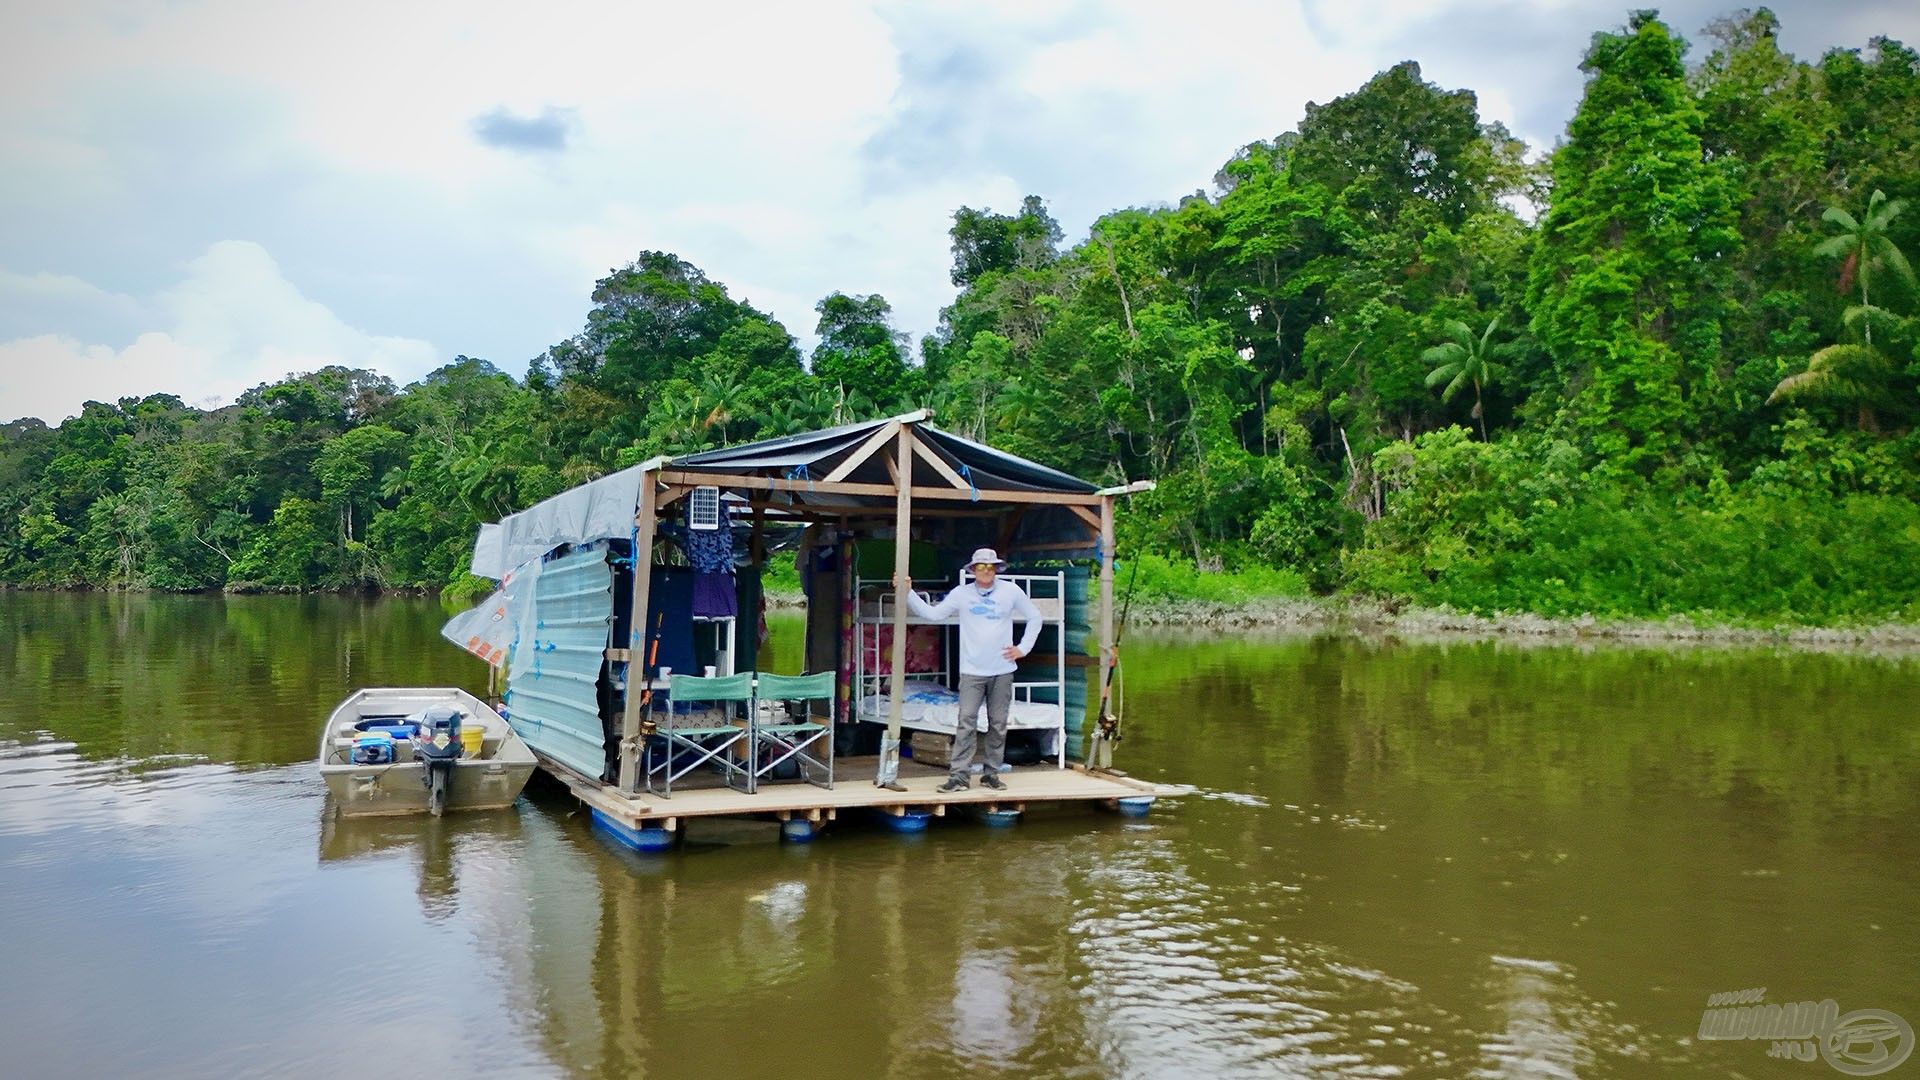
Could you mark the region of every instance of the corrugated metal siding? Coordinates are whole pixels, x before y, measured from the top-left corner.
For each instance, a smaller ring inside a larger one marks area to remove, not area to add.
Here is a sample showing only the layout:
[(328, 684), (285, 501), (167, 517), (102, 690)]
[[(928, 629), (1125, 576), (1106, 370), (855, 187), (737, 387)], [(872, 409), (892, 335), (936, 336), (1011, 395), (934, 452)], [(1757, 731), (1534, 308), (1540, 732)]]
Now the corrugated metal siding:
[(544, 563), (535, 586), (530, 625), (514, 648), (530, 650), (528, 658), (516, 657), (516, 674), (503, 697), (512, 727), (532, 748), (591, 777), (600, 777), (605, 765), (604, 736), (596, 698), (596, 684), (609, 639), (613, 609), (612, 574), (603, 545)]

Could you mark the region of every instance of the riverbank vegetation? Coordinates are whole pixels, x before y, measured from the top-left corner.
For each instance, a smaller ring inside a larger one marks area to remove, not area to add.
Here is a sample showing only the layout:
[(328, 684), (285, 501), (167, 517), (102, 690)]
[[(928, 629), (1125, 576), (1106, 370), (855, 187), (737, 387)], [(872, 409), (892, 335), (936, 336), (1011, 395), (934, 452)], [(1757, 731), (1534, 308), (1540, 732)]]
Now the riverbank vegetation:
[(1763, 9), (1716, 20), (1693, 52), (1651, 12), (1591, 39), (1584, 96), (1559, 146), (1538, 154), (1480, 115), (1472, 91), (1435, 86), (1409, 61), (1306, 113), (1293, 130), (1233, 151), (1207, 189), (1166, 205), (1112, 211), (1070, 245), (1039, 196), (1003, 213), (962, 206), (951, 223), (953, 302), (914, 350), (881, 295), (831, 294), (817, 304), (816, 345), (805, 359), (789, 329), (676, 255), (649, 251), (597, 283), (582, 330), (534, 359), (525, 380), (466, 355), (405, 388), (373, 372), (330, 368), (255, 388), (230, 407), (200, 412), (167, 395), (94, 404), (56, 428), (21, 419), (0, 432), (0, 582), (170, 589), (460, 587), (475, 525), (645, 457), (779, 435), (929, 405), (942, 426), (1093, 479), (1156, 478), (1124, 511), (1122, 544), (1140, 555), (1143, 595), (1230, 603), (1258, 596), (1343, 593), (1470, 612), (1818, 624), (1920, 619), (1920, 298), (1907, 253), (1919, 254), (1920, 62), (1914, 50), (1885, 38), (1804, 61), (1780, 51), (1775, 18)]

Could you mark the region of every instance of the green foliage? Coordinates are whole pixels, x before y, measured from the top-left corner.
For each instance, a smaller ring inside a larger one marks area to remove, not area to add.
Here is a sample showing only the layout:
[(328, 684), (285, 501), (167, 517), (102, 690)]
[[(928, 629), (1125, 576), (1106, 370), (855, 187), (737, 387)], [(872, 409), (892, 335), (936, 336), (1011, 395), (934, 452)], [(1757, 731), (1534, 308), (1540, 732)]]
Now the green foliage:
[(771, 596), (788, 597), (798, 597), (804, 594), (796, 561), (790, 557), (774, 557), (763, 566), (761, 580), (762, 590)]
[(329, 515), (320, 503), (295, 496), (283, 499), (266, 528), (260, 532), (232, 566), (232, 583), (242, 587), (293, 590), (331, 582), (342, 565)]
[(1898, 347), (1906, 329), (1903, 320), (1895, 320), (1885, 312), (1857, 305), (1847, 310), (1844, 320), (1853, 341), (1826, 346), (1809, 357), (1806, 370), (1780, 380), (1766, 403), (1818, 401), (1831, 401), (1856, 407), (1862, 430), (1877, 430), (1876, 410), (1912, 411), (1903, 407), (1912, 400), (1911, 386), (1897, 386), (1901, 371), (1887, 353), (1873, 343), (1872, 325), (1882, 322), (1881, 346)]
[(1116, 602), (1131, 588), (1136, 603), (1195, 601), (1231, 606), (1269, 598), (1306, 597), (1309, 592), (1305, 578), (1296, 570), (1256, 565), (1237, 570), (1195, 573), (1190, 563), (1149, 552), (1144, 552), (1129, 559), (1122, 559), (1116, 569)]
[(1422, 79), (1420, 65), (1408, 60), (1374, 77), (1361, 89), (1325, 105), (1308, 104), (1292, 159), (1296, 177), (1338, 194), (1339, 205), (1370, 228), (1391, 227), (1404, 208), (1422, 205), (1434, 207), (1445, 224), (1457, 227), (1470, 213), (1490, 207), (1495, 154), (1482, 137), (1475, 95), (1468, 90), (1443, 91)]
[(882, 295), (852, 296), (836, 292), (820, 301), (816, 308), (819, 318), (816, 331), (820, 338), (812, 359), (812, 378), (844, 395), (862, 394), (868, 404), (836, 422), (866, 419), (868, 415), (898, 412), (925, 392), (917, 371), (908, 365), (903, 340), (890, 325), (891, 307)]
[(1806, 490), (1786, 481), (1760, 484), (1681, 504), (1642, 484), (1581, 470), (1579, 452), (1566, 443), (1513, 440), (1488, 446), (1455, 429), (1382, 451), (1381, 472), (1396, 491), (1387, 513), (1345, 562), (1350, 584), (1361, 590), (1483, 613), (1530, 611), (1560, 616), (1661, 617), (1678, 614), (1748, 623), (1841, 622), (1920, 616), (1920, 505), (1911, 496)]
[(1057, 245), (1063, 237), (1062, 230), (1037, 195), (1024, 198), (1020, 214), (1009, 216), (963, 206), (955, 212), (951, 229), (953, 264), (950, 276), (953, 285), (964, 288), (993, 272), (1006, 273), (1020, 267), (1044, 266), (1057, 258)]
[[(594, 305), (580, 334), (551, 348), (537, 361), (529, 382), (557, 397), (546, 441), (603, 466), (612, 464), (623, 448), (689, 442), (713, 445), (682, 390), (667, 391), (675, 378), (696, 387), (708, 381), (727, 390), (726, 400), (707, 403), (743, 417), (789, 391), (801, 374), (798, 352), (790, 335), (775, 319), (730, 296), (727, 289), (684, 260), (667, 252), (647, 251), (627, 267), (599, 280), (592, 295)], [(737, 435), (752, 435), (751, 425), (743, 425)]]
[(1463, 322), (1451, 320), (1443, 327), (1448, 340), (1427, 349), (1420, 355), (1424, 363), (1436, 365), (1427, 375), (1426, 384), (1429, 388), (1440, 387), (1442, 401), (1449, 401), (1465, 386), (1470, 386), (1474, 394), (1473, 418), (1481, 424), (1482, 440), (1487, 439), (1481, 395), (1483, 388), (1491, 385), (1503, 375), (1504, 369), (1500, 361), (1518, 354), (1522, 348), (1516, 343), (1496, 343), (1492, 340), (1500, 327), (1497, 317), (1488, 323), (1483, 333), (1476, 337)]
[(1702, 111), (1686, 83), (1680, 42), (1650, 13), (1637, 13), (1623, 33), (1596, 34), (1583, 66), (1590, 75), (1583, 100), (1553, 161), (1553, 197), (1532, 256), (1528, 297), (1534, 331), (1571, 386), (1559, 420), (1605, 469), (1647, 476), (1676, 465), (1690, 446), (1704, 438), (1719, 395), (1723, 305), (1731, 258), (1741, 246), (1727, 170), (1704, 157)]
[(1857, 280), (1861, 293), (1861, 307), (1871, 307), (1870, 282), (1876, 269), (1890, 270), (1897, 279), (1911, 287), (1915, 280), (1914, 271), (1900, 248), (1889, 236), (1890, 228), (1907, 207), (1904, 199), (1888, 199), (1883, 191), (1875, 189), (1864, 212), (1859, 219), (1840, 206), (1828, 206), (1821, 219), (1833, 225), (1838, 232), (1813, 248), (1818, 255), (1842, 258), (1841, 290), (1846, 291), (1848, 281)]

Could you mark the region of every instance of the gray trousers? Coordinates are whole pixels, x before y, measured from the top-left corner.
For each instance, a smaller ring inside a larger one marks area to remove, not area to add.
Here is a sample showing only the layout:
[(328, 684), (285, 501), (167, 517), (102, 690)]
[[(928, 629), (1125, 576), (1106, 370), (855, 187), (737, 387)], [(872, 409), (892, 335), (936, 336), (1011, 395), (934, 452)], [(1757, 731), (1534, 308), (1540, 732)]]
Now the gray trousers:
[(950, 762), (950, 776), (964, 778), (969, 774), (978, 738), (977, 719), (983, 696), (989, 722), (982, 759), (985, 772), (997, 772), (1004, 758), (1014, 673), (991, 676), (970, 675), (961, 673), (958, 682), (958, 706), (955, 735)]

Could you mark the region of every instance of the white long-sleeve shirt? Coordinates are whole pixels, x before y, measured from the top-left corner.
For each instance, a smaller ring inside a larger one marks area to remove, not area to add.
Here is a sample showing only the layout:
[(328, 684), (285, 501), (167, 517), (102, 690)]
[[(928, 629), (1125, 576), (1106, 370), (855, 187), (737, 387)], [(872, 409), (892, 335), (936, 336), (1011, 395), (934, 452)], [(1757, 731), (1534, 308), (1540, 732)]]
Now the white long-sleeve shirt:
[(1012, 624), (1017, 617), (1025, 622), (1020, 648), (1022, 656), (1032, 651), (1043, 624), (1039, 611), (1021, 588), (1003, 579), (997, 579), (990, 590), (983, 590), (971, 582), (956, 587), (939, 603), (930, 605), (910, 590), (906, 595), (909, 610), (920, 619), (938, 621), (957, 615), (960, 634), (960, 672), (967, 675), (992, 676), (1014, 672), (1017, 665), (1002, 654), (1005, 647), (1013, 643)]

